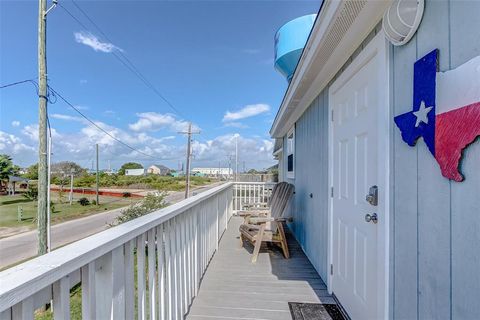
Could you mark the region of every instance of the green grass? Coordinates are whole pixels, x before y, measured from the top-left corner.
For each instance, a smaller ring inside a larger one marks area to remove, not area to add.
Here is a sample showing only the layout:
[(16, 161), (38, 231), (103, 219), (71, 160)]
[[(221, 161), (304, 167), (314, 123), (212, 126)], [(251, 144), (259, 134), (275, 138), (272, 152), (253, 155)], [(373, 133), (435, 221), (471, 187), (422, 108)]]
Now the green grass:
[[(65, 203), (59, 203), (56, 193), (52, 193), (52, 199), (54, 203), (55, 210), (52, 214), (52, 223), (56, 223), (73, 219), (85, 216), (92, 214), (127, 206), (133, 202), (138, 201), (138, 199), (128, 198), (100, 197), (100, 206), (92, 205), (82, 206), (76, 201), (82, 196), (74, 193), (74, 200), (71, 207), (67, 199), (62, 200)], [(25, 198), (21, 195), (13, 196), (0, 196), (0, 227), (27, 227), (32, 228), (36, 226), (35, 220), (37, 213), (37, 205), (36, 201), (31, 201)], [(19, 205), (23, 210), (23, 217), (22, 221), (17, 221)], [(95, 196), (86, 196), (91, 201), (95, 199)]]
[[(101, 174), (100, 176), (99, 183), (100, 187), (115, 188), (115, 187), (124, 188), (155, 189), (161, 191), (179, 191), (185, 189), (185, 177), (177, 177), (153, 175), (153, 174), (142, 176), (134, 176), (112, 175)], [(93, 187), (95, 183), (95, 175), (85, 175), (80, 177), (76, 177), (74, 180), (74, 187)], [(203, 177), (191, 177), (191, 182), (193, 186), (200, 186), (208, 184), (212, 182), (211, 178)], [(54, 179), (53, 184), (60, 184), (60, 179)]]

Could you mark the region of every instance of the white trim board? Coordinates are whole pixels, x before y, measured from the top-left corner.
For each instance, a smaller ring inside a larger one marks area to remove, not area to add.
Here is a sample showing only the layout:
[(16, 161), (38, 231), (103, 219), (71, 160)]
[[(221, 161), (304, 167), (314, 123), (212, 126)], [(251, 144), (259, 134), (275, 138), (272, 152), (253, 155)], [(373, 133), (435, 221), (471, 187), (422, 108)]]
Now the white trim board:
[[(328, 162), (329, 187), (333, 186), (333, 140), (332, 112), (331, 95), (346, 82), (364, 65), (374, 56), (378, 54), (380, 82), (384, 84), (384, 88), (379, 91), (379, 104), (385, 106), (378, 109), (378, 149), (383, 151), (378, 152), (378, 177), (380, 194), (379, 203), (383, 207), (384, 215), (379, 217), (378, 230), (378, 252), (377, 264), (378, 276), (377, 297), (378, 301), (377, 314), (379, 319), (387, 319), (389, 314), (389, 285), (390, 263), (390, 218), (391, 212), (390, 200), (392, 196), (392, 191), (390, 187), (391, 175), (390, 171), (391, 141), (391, 107), (390, 102), (389, 47), (382, 30), (354, 60), (329, 88), (328, 123), (329, 139), (328, 143), (329, 157)], [(327, 265), (329, 269), (333, 259), (333, 205), (332, 198), (328, 197), (328, 242)], [(327, 290), (332, 294), (332, 276), (329, 271), (327, 278)]]

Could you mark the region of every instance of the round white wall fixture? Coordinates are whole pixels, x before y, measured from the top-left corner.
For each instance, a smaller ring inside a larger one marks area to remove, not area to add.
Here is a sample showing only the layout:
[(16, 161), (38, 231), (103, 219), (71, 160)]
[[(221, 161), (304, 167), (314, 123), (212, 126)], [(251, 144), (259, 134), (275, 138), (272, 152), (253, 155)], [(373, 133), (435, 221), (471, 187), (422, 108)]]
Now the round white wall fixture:
[(398, 46), (406, 44), (413, 36), (417, 30), (422, 18), (424, 9), (424, 0), (394, 0), (393, 2), (384, 14), (382, 24), (383, 29), (387, 38), (393, 45)]

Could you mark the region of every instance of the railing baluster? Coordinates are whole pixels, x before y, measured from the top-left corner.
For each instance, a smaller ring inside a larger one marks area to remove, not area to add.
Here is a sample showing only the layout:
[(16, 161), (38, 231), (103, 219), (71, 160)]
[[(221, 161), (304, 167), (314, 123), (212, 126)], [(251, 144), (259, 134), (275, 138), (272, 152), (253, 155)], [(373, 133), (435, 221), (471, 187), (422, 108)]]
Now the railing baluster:
[(179, 228), (180, 224), (179, 217), (174, 217), (175, 225), (174, 233), (175, 241), (175, 274), (176, 274), (175, 278), (176, 288), (176, 309), (177, 319), (182, 319), (182, 310), (183, 306), (182, 299), (181, 266), (181, 246), (179, 234)]
[(145, 294), (146, 296), (145, 287), (146, 282), (145, 279), (145, 234), (141, 234), (137, 239), (137, 293), (138, 291), (137, 298), (137, 315), (139, 320), (144, 320), (146, 317), (146, 300)]
[(133, 240), (126, 242), (125, 245), (125, 254), (124, 258), (125, 264), (125, 319), (133, 319), (135, 314), (135, 303), (134, 298), (135, 300), (134, 267), (134, 252), (135, 244)]
[[(70, 319), (70, 279), (66, 276), (57, 281), (53, 285), (53, 304), (54, 320), (66, 320)], [(32, 306), (33, 310), (33, 300), (27, 304)], [(22, 305), (22, 313), (24, 313), (23, 310), (24, 307)], [(33, 317), (33, 311), (32, 314)]]
[(156, 291), (155, 270), (156, 266), (155, 241), (156, 241), (155, 236), (155, 228), (151, 228), (147, 233), (148, 239), (148, 275), (149, 309), (149, 318), (152, 320), (156, 320), (156, 303), (157, 305), (156, 298), (157, 293)]
[(81, 268), (82, 293), (82, 319), (94, 319), (96, 316), (95, 312), (96, 310), (95, 285), (95, 261), (93, 261)]
[(171, 234), (171, 221), (167, 221), (164, 225), (165, 239), (165, 254), (166, 276), (166, 283), (167, 289), (166, 302), (166, 309), (167, 319), (173, 319), (173, 314), (172, 310), (173, 304), (173, 298), (172, 294), (173, 288), (172, 278), (173, 270), (172, 272), (171, 238), (170, 240)]
[(187, 217), (188, 211), (181, 215), (181, 232), (182, 254), (182, 278), (183, 288), (182, 286), (183, 294), (183, 310), (182, 317), (187, 311), (189, 303), (189, 299), (187, 286), (188, 280), (188, 271), (187, 250), (186, 233), (186, 229)]
[(193, 269), (193, 247), (192, 226), (192, 216), (193, 214), (190, 210), (187, 216), (187, 233), (188, 255), (188, 289), (189, 303), (190, 303), (194, 296), (193, 294), (194, 290), (192, 285), (194, 280), (192, 271)]
[[(24, 320), (33, 320), (34, 318), (33, 297), (31, 296), (17, 304), (12, 307), (12, 315), (11, 319), (15, 320), (19, 319)], [(7, 315), (6, 312), (5, 315)], [(6, 319), (8, 319), (7, 316)]]
[(125, 267), (124, 246), (122, 245), (112, 251), (111, 264), (111, 284), (112, 290), (111, 313), (111, 319), (125, 319)]
[(169, 240), (170, 238), (170, 248), (171, 270), (171, 279), (172, 283), (171, 290), (172, 303), (171, 301), (172, 315), (172, 319), (177, 319), (177, 307), (178, 303), (177, 298), (177, 280), (176, 276), (177, 272), (176, 253), (176, 248), (175, 225), (175, 221), (173, 217), (170, 221)]
[(164, 237), (163, 236), (164, 232), (163, 228), (163, 224), (157, 227), (157, 269), (158, 275), (157, 273), (158, 285), (158, 299), (159, 305), (158, 309), (159, 319), (164, 320), (166, 319), (165, 296), (165, 270), (164, 247), (163, 242)]
[(196, 211), (193, 214), (193, 226), (194, 248), (194, 253), (193, 257), (194, 257), (193, 263), (194, 273), (194, 296), (197, 296), (198, 292), (199, 276), (198, 270), (199, 266), (199, 242), (198, 225), (198, 221), (199, 213), (200, 212)]

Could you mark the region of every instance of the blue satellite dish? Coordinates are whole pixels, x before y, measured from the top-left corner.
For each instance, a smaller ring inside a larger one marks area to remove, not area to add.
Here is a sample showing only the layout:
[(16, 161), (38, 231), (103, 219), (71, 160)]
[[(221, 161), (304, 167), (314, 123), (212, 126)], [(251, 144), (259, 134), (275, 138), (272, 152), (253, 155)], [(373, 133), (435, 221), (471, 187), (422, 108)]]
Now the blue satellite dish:
[(290, 21), (283, 25), (277, 32), (275, 36), (275, 69), (285, 76), (288, 82), (290, 82), (300, 57), (316, 18), (317, 14), (312, 14), (303, 16)]

